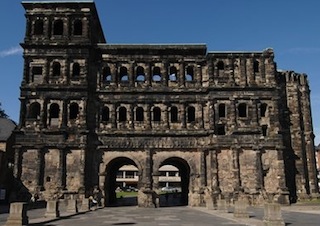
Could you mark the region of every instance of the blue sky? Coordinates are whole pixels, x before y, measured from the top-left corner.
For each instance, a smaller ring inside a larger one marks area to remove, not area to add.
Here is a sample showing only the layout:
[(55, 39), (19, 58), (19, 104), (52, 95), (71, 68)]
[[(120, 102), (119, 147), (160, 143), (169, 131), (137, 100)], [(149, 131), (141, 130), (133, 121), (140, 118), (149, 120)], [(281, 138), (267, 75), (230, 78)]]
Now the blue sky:
[[(101, 23), (108, 43), (206, 43), (209, 51), (260, 51), (269, 47), (274, 48), (278, 69), (289, 70), (307, 74), (310, 83), (313, 121), (314, 130), (316, 135), (316, 144), (320, 143), (320, 68), (320, 0), (196, 0), (95, 0)], [(0, 7), (0, 25), (1, 29), (0, 56), (0, 100), (2, 107), (13, 121), (18, 122), (20, 105), (19, 98), (19, 88), (23, 72), (23, 64), (22, 51), (18, 44), (23, 42), (25, 27), (24, 11), (20, 0), (1, 0)]]

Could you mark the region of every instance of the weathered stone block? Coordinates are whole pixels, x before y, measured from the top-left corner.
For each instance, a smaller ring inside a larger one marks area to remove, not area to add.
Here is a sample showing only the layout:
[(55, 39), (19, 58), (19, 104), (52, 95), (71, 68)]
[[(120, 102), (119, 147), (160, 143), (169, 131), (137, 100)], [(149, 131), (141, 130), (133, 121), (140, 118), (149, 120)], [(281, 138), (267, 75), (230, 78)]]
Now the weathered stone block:
[(72, 199), (69, 199), (67, 205), (67, 212), (70, 213), (77, 213), (78, 211), (77, 207), (77, 203), (76, 200)]
[(284, 226), (285, 224), (283, 220), (281, 212), (281, 208), (279, 204), (277, 203), (265, 203), (264, 206), (264, 216), (263, 221), (265, 226)]
[(228, 210), (227, 203), (225, 199), (221, 199), (217, 200), (217, 210), (221, 212), (228, 212)]
[(247, 210), (248, 205), (248, 201), (246, 200), (240, 200), (235, 202), (234, 211), (234, 217), (241, 218), (249, 218), (249, 214)]
[(56, 218), (60, 216), (59, 206), (59, 202), (57, 201), (47, 201), (47, 203), (45, 217), (50, 218)]
[(9, 216), (5, 225), (6, 226), (17, 226), (28, 225), (27, 206), (27, 204), (25, 203), (18, 202), (14, 203), (11, 203), (10, 206), (10, 211)]
[(85, 198), (83, 199), (82, 200), (80, 211), (85, 212), (90, 210), (89, 204), (89, 202), (90, 204), (89, 199)]

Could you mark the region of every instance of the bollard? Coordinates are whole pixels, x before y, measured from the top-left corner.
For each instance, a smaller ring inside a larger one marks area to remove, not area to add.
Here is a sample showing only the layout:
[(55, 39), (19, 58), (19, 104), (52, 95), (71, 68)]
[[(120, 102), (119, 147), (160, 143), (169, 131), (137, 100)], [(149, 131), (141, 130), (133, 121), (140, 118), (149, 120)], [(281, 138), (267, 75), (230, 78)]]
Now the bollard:
[(69, 199), (67, 205), (67, 212), (70, 213), (77, 213), (78, 211), (77, 207), (77, 203), (76, 200), (72, 199)]
[(56, 218), (60, 216), (59, 206), (59, 202), (57, 201), (47, 201), (45, 217), (48, 218)]
[(247, 210), (248, 204), (247, 200), (239, 200), (235, 202), (234, 213), (234, 217), (239, 218), (249, 218), (249, 214)]
[(15, 203), (11, 203), (10, 206), (10, 211), (9, 216), (5, 225), (6, 226), (17, 226), (28, 225), (27, 207), (27, 203), (17, 202)]
[(217, 202), (217, 210), (221, 212), (226, 212), (226, 213), (228, 212), (227, 203), (225, 199), (218, 199)]
[(265, 226), (285, 226), (285, 224), (282, 217), (280, 204), (276, 203), (265, 203), (264, 206), (264, 216), (263, 221)]

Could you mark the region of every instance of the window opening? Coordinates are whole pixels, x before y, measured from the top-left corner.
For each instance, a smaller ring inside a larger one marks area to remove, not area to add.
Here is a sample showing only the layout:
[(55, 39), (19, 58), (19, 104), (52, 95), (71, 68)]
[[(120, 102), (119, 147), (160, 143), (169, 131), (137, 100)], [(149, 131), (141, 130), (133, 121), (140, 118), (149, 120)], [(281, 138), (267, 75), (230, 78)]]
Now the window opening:
[(44, 31), (44, 25), (43, 20), (38, 19), (38, 20), (35, 21), (34, 28), (34, 35), (43, 35)]
[(265, 117), (266, 116), (267, 108), (267, 104), (263, 103), (262, 105), (261, 103), (260, 109), (260, 113), (261, 117)]
[(102, 117), (101, 118), (102, 122), (108, 122), (110, 119), (109, 113), (110, 115), (109, 108), (107, 107), (103, 107), (102, 110), (101, 115)]
[(54, 21), (53, 35), (63, 35), (63, 22), (60, 18), (59, 20)]
[(143, 121), (144, 119), (144, 111), (142, 107), (137, 107), (136, 110), (136, 121)]
[(219, 112), (219, 117), (222, 118), (226, 117), (226, 108), (225, 104), (219, 104), (219, 110), (218, 108)]
[(83, 29), (82, 25), (82, 21), (80, 20), (75, 20), (74, 23), (74, 35), (82, 35), (82, 31)]
[(49, 124), (52, 125), (58, 125), (59, 115), (60, 109), (58, 104), (54, 103), (50, 105), (49, 116), (49, 121), (50, 119)]
[(160, 67), (154, 67), (153, 70), (153, 75), (152, 80), (157, 82), (160, 81), (161, 81), (161, 76)]
[(103, 70), (103, 82), (110, 82), (112, 79), (110, 67), (105, 67)]
[(171, 122), (173, 123), (178, 122), (178, 108), (174, 106), (172, 106), (170, 111), (171, 117)]
[(42, 67), (38, 66), (34, 66), (33, 68), (32, 66), (32, 82), (34, 82), (40, 79), (41, 79), (43, 71)]
[(154, 107), (153, 112), (153, 120), (159, 122), (161, 121), (161, 109), (158, 107)]
[(145, 77), (144, 68), (140, 66), (138, 66), (136, 70), (136, 81), (139, 82), (143, 82), (145, 81)]
[(79, 107), (77, 103), (71, 103), (69, 109), (69, 119), (70, 119), (72, 120), (77, 118), (79, 114)]
[(187, 81), (193, 81), (194, 79), (194, 71), (192, 66), (188, 66), (187, 69), (185, 77), (186, 82)]
[(193, 106), (189, 106), (191, 107), (188, 107), (187, 111), (188, 117), (187, 115), (187, 120), (190, 124), (190, 122), (194, 122), (195, 120), (195, 108)]
[(127, 68), (125, 67), (121, 67), (120, 70), (120, 80), (121, 82), (125, 82), (129, 80), (128, 71), (127, 73)]
[(226, 133), (225, 129), (225, 125), (220, 124), (218, 125), (217, 126), (217, 135), (225, 135)]
[(268, 126), (266, 125), (262, 125), (262, 134), (263, 136), (267, 136), (267, 132)]
[(80, 67), (79, 63), (75, 63), (73, 64), (72, 75), (74, 77), (76, 77), (80, 76)]
[(254, 73), (258, 73), (259, 71), (259, 62), (255, 60), (254, 63), (253, 67), (254, 69)]
[(119, 122), (126, 122), (127, 120), (127, 109), (124, 107), (120, 107), (119, 110)]
[(60, 76), (61, 74), (61, 66), (59, 62), (54, 62), (53, 65), (53, 76)]
[(238, 113), (239, 117), (247, 117), (247, 105), (244, 103), (242, 103), (238, 105)]
[(171, 66), (169, 70), (169, 80), (172, 81), (177, 81), (177, 71), (176, 67), (172, 66)]
[(35, 102), (31, 104), (29, 108), (29, 115), (28, 115), (30, 119), (39, 119), (40, 117), (40, 104), (37, 102)]
[(223, 61), (219, 61), (217, 64), (217, 69), (220, 70), (224, 70), (224, 65)]

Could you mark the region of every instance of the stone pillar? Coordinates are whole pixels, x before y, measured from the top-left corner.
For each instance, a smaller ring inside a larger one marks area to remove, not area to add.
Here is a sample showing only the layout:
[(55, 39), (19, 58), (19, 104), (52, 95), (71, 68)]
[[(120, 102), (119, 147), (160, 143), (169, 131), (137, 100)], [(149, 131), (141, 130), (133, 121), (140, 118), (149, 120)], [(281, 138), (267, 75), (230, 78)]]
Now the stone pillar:
[(225, 199), (218, 199), (217, 202), (217, 210), (221, 212), (225, 212), (228, 213), (228, 208), (227, 203)]
[(27, 210), (27, 205), (26, 203), (16, 202), (10, 204), (10, 211), (9, 216), (5, 225), (6, 226), (17, 226), (28, 225), (28, 221)]
[(151, 190), (153, 189), (152, 184), (152, 150), (148, 149), (145, 152), (144, 170), (143, 170), (141, 182), (141, 189), (139, 189), (138, 196), (138, 206), (141, 207), (157, 207), (156, 202), (157, 195), (155, 191)]
[(284, 226), (285, 224), (283, 220), (281, 212), (281, 208), (279, 204), (275, 203), (265, 203), (264, 206), (264, 215), (263, 222), (265, 226)]
[(48, 218), (56, 218), (60, 216), (59, 206), (59, 202), (54, 200), (52, 201), (47, 201), (45, 217)]
[(235, 202), (234, 211), (234, 217), (239, 218), (249, 218), (249, 214), (247, 210), (248, 204), (247, 200), (239, 200)]
[(83, 198), (82, 201), (80, 210), (81, 212), (85, 212), (90, 210), (89, 207), (89, 199), (85, 198)]
[(77, 213), (78, 211), (77, 207), (77, 203), (75, 199), (69, 199), (67, 203), (67, 212), (70, 213)]

